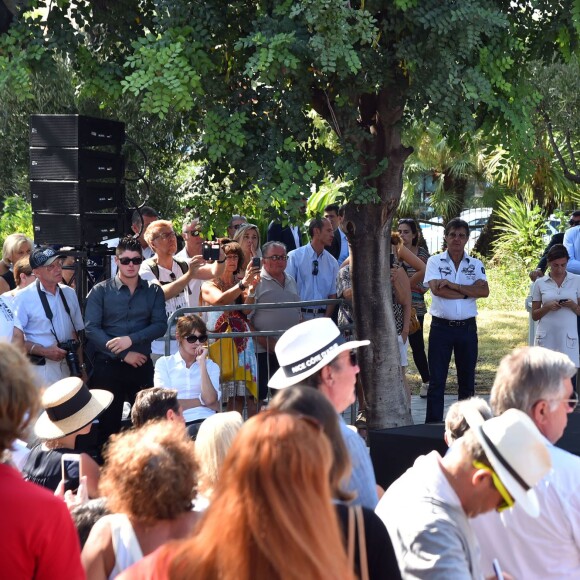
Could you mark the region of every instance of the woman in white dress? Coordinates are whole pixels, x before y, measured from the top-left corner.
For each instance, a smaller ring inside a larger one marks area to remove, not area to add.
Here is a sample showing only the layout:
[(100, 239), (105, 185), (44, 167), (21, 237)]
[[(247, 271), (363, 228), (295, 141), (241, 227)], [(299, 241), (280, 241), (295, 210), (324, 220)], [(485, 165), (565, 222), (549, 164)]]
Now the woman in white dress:
[(532, 292), (532, 319), (538, 322), (535, 339), (535, 344), (568, 355), (578, 369), (579, 365), (579, 350), (577, 321), (580, 313), (580, 276), (567, 272), (567, 265), (569, 258), (566, 248), (561, 244), (555, 244), (547, 255), (549, 273), (543, 277), (536, 280)]

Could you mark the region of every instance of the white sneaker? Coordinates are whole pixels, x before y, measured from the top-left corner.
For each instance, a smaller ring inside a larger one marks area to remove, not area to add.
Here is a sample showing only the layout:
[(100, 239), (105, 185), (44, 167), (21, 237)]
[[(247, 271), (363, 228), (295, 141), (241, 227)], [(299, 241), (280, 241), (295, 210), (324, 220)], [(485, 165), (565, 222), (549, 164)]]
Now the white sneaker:
[(423, 383), (420, 389), (420, 397), (423, 398), (427, 398), (429, 386), (429, 383)]

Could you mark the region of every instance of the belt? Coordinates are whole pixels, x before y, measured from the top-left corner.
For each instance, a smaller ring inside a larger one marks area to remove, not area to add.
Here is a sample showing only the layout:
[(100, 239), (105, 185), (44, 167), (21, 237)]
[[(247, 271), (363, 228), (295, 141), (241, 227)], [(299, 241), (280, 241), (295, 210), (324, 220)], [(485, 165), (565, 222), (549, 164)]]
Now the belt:
[(324, 313), (326, 312), (326, 308), (301, 308), (302, 313), (303, 312), (310, 313)]
[(442, 325), (445, 325), (451, 327), (459, 327), (466, 326), (470, 325), (476, 321), (476, 318), (474, 317), (462, 320), (450, 320), (434, 316), (432, 316), (432, 321)]

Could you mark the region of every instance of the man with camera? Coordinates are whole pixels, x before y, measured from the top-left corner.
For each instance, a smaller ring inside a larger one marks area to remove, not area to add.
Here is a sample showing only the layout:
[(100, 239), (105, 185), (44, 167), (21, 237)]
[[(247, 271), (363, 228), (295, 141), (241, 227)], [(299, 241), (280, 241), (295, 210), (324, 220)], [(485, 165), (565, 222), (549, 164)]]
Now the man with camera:
[[(139, 271), (141, 278), (151, 284), (161, 285), (164, 294), (166, 315), (167, 319), (176, 311), (181, 308), (200, 305), (191, 301), (192, 293), (189, 284), (196, 279), (209, 280), (215, 277), (214, 270), (214, 264), (207, 263), (203, 255), (195, 255), (186, 261), (176, 259), (177, 241), (171, 222), (164, 220), (157, 220), (150, 225), (145, 233), (145, 239), (155, 253), (154, 257), (143, 262)], [(225, 255), (217, 242), (214, 248), (208, 248), (210, 253), (208, 259), (217, 262), (216, 271), (222, 271), (225, 265)], [(155, 364), (157, 359), (165, 354), (165, 342), (162, 338), (152, 342), (152, 359)], [(177, 347), (176, 341), (172, 339), (170, 353), (175, 354)], [(212, 257), (211, 250), (215, 252)], [(189, 231), (200, 231), (195, 229)]]
[[(211, 255), (211, 252), (220, 252), (218, 242), (212, 243), (206, 243), (201, 230), (202, 228), (199, 217), (194, 219), (185, 221), (182, 227), (182, 233), (185, 243), (185, 247), (173, 257), (176, 261), (180, 260), (188, 262), (197, 256), (201, 256), (206, 260), (214, 260)], [(201, 305), (201, 286), (205, 280), (216, 278), (223, 273), (225, 266), (225, 261), (221, 261), (220, 254), (214, 261), (203, 266), (198, 269), (196, 275), (189, 283), (190, 298), (189, 301), (191, 306), (196, 306)]]
[(79, 304), (74, 290), (61, 283), (63, 257), (51, 248), (37, 248), (30, 254), (30, 264), (37, 282), (30, 285), (16, 295), (14, 302), (15, 325), (13, 337), (13, 342), (26, 352), (34, 366), (40, 385), (47, 386), (63, 378), (74, 375), (87, 380), (78, 333), (84, 326)]
[(110, 435), (119, 431), (121, 427), (123, 402), (133, 404), (137, 393), (153, 384), (153, 364), (150, 357), (152, 340), (163, 335), (166, 329), (165, 300), (160, 286), (151, 286), (139, 277), (139, 269), (143, 260), (141, 245), (137, 239), (129, 237), (120, 240), (116, 250), (115, 262), (117, 267), (117, 276), (95, 285), (87, 297), (85, 316), (86, 321), (87, 355), (92, 362), (93, 368), (90, 381), (92, 387), (106, 389), (114, 394), (113, 401), (100, 417), (97, 444), (99, 448), (105, 443)]

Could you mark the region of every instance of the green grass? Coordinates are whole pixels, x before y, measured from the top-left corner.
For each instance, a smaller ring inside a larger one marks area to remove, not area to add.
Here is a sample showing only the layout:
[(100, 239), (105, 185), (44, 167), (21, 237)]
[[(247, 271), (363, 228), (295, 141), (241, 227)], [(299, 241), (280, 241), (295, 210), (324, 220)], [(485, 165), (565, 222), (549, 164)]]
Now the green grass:
[[(487, 271), (490, 288), (490, 297), (478, 300), (478, 326), (479, 348), (478, 362), (476, 368), (476, 394), (488, 394), (494, 381), (496, 370), (501, 358), (515, 348), (528, 344), (528, 314), (525, 308), (525, 298), (528, 292), (529, 280), (526, 272), (511, 272), (498, 266)], [(422, 380), (413, 362), (410, 349), (407, 375), (414, 394), (417, 394)], [(457, 393), (457, 382), (455, 365), (452, 358), (445, 392)], [(427, 346), (431, 316), (426, 315), (425, 320), (424, 337)]]

